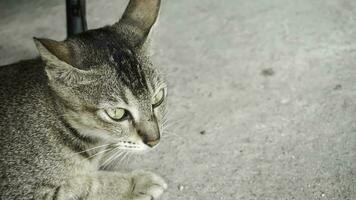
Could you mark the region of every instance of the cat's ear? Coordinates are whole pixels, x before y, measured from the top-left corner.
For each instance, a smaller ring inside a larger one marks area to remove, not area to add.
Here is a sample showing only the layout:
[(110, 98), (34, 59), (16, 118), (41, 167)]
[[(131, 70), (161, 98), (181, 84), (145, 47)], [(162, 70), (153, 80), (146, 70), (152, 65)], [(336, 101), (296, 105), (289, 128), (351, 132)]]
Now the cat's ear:
[(40, 38), (34, 38), (35, 43), (41, 57), (44, 61), (49, 62), (56, 62), (61, 61), (66, 63), (69, 64), (71, 59), (70, 58), (71, 55), (69, 47), (63, 42), (60, 42), (48, 39)]
[(60, 42), (48, 39), (34, 38), (35, 43), (38, 50), (41, 58), (46, 63), (45, 70), (50, 81), (58, 82), (63, 83), (66, 85), (72, 85), (84, 80), (83, 77), (85, 77), (85, 71), (76, 68), (71, 65), (71, 51), (65, 42)]
[(113, 25), (119, 32), (121, 34), (131, 43), (131, 45), (135, 47), (140, 46), (145, 42), (150, 31), (157, 19), (160, 7), (161, 0), (130, 0), (130, 1), (122, 17), (119, 22)]

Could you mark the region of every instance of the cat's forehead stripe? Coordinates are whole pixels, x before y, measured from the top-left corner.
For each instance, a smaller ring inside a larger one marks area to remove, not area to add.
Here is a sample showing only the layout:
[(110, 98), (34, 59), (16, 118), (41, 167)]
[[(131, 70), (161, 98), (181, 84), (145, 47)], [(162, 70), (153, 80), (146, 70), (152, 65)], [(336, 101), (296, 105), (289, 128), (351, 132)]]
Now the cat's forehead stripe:
[[(113, 66), (116, 72), (118, 79), (123, 85), (123, 86), (132, 90), (134, 96), (139, 96), (145, 94), (149, 89), (148, 83), (150, 85), (148, 78), (149, 75), (146, 68), (141, 65), (134, 51), (127, 45), (125, 41), (116, 34), (109, 29), (101, 29), (100, 31), (96, 31), (88, 32), (82, 34), (80, 40), (82, 41), (83, 49), (87, 52), (83, 55), (91, 55), (89, 56), (85, 56), (84, 62), (82, 63), (83, 67), (90, 66), (100, 66), (104, 63), (109, 62), (109, 65)], [(94, 48), (97, 51), (93, 51)]]
[(126, 86), (131, 89), (134, 95), (137, 96), (148, 90), (148, 85), (144, 69), (142, 67), (131, 50), (127, 49), (118, 48), (114, 46), (109, 46), (110, 51), (115, 67), (116, 72), (118, 77), (123, 83)]

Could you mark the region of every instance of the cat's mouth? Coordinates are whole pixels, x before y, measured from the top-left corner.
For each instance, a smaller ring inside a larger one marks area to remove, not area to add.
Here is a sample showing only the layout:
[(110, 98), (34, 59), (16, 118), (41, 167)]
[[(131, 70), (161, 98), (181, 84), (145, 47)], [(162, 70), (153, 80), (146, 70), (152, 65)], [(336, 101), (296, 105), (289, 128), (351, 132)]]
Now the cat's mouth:
[(125, 141), (121, 141), (117, 143), (116, 144), (117, 147), (123, 150), (134, 151), (141, 151), (146, 149), (144, 144), (142, 142), (141, 144), (137, 142), (129, 141), (123, 140)]
[(100, 169), (104, 169), (107, 170), (115, 168), (115, 166), (122, 164), (126, 164), (129, 163), (130, 158), (135, 154), (143, 154), (153, 149), (153, 148), (146, 145), (142, 142), (137, 142), (126, 140), (122, 140), (112, 144), (108, 145), (108, 147), (102, 152), (105, 152), (101, 159), (99, 166), (100, 166)]
[(143, 141), (145, 140), (137, 139), (136, 137), (136, 140), (120, 140), (111, 145), (111, 148), (117, 149), (121, 151), (126, 151), (132, 153), (139, 153), (139, 154), (147, 152), (151, 150), (157, 146), (158, 145), (158, 141), (155, 145), (150, 144), (152, 145), (147, 144), (148, 142)]

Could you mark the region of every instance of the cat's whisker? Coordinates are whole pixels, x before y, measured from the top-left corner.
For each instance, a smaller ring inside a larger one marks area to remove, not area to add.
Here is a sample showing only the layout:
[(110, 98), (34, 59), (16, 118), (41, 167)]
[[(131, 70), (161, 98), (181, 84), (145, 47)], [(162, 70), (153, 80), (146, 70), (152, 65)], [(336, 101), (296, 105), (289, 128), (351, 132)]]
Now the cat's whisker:
[(181, 119), (177, 119), (173, 120), (171, 119), (167, 122), (170, 122), (172, 124), (176, 124), (181, 122), (187, 119), (183, 118)]
[(123, 165), (125, 165), (125, 160), (128, 155), (129, 155), (129, 151), (126, 151), (125, 153), (120, 160), (120, 163)]
[(162, 126), (168, 125), (170, 122), (167, 120), (162, 122)]
[[(112, 160), (113, 159), (117, 156), (117, 154), (121, 152), (118, 150), (121, 146), (119, 146), (111, 150), (115, 151), (114, 152), (113, 155), (112, 155), (107, 159), (105, 160), (103, 164), (100, 165), (100, 167), (104, 167), (105, 169), (106, 165), (106, 164), (110, 164), (110, 163)], [(116, 151), (118, 152), (115, 152)]]
[(163, 137), (161, 138), (172, 138), (173, 136), (174, 135), (169, 135), (165, 134), (161, 136)]
[(73, 155), (79, 154), (93, 150), (103, 147), (109, 146), (111, 144), (106, 144), (104, 145), (96, 146), (92, 148), (87, 149), (79, 152), (71, 153)]
[(122, 151), (118, 153), (116, 157), (115, 155), (115, 158), (111, 161), (110, 165), (117, 165), (119, 160), (118, 158), (124, 155), (125, 153), (125, 151)]
[(122, 162), (124, 163), (126, 156), (127, 158), (128, 152), (125, 152), (124, 156), (123, 154)]
[(118, 160), (120, 159), (117, 159), (121, 156), (123, 156), (121, 155), (125, 152), (123, 151), (119, 151), (121, 152), (117, 153), (117, 155), (113, 160), (111, 163), (111, 165), (116, 165), (114, 166), (118, 165)]
[(125, 160), (128, 154), (128, 152), (124, 152), (126, 153), (123, 155), (122, 163), (121, 164), (125, 166), (126, 164), (126, 160)]
[(129, 164), (132, 159), (132, 157), (133, 153), (131, 152), (128, 153), (127, 161), (127, 165), (129, 165)]
[(100, 168), (106, 168), (106, 164), (108, 164), (111, 159), (116, 155), (115, 152), (110, 156), (108, 157), (110, 158), (106, 158), (104, 162), (101, 164), (100, 163)]
[(114, 150), (112, 149), (106, 149), (102, 151), (100, 151), (98, 152), (83, 160), (84, 161), (86, 161), (96, 156), (104, 153), (110, 151)]
[(175, 127), (173, 126), (181, 125), (180, 122), (184, 120), (183, 119), (178, 121), (177, 120), (175, 121), (167, 121), (162, 123), (162, 125), (167, 127), (168, 128)]
[(176, 134), (171, 132), (170, 132), (164, 132), (166, 133), (161, 135), (164, 137), (181, 137)]
[(124, 155), (125, 155), (125, 151), (123, 151), (120, 155), (116, 161), (117, 164), (120, 164)]
[(164, 125), (164, 127), (163, 125), (161, 129), (165, 131), (173, 128), (166, 125)]
[(162, 123), (162, 125), (161, 126), (165, 128), (170, 128), (175, 124), (173, 124), (169, 122), (165, 122), (167, 123)]
[(162, 132), (166, 134), (162, 134), (163, 138), (170, 138), (174, 137), (179, 139), (183, 141), (187, 141), (187, 140), (184, 136), (180, 135), (179, 135), (176, 133), (169, 131), (164, 130), (166, 131)]
[(170, 130), (173, 129), (173, 128), (166, 125), (162, 125), (164, 126), (161, 126), (161, 130), (164, 131)]

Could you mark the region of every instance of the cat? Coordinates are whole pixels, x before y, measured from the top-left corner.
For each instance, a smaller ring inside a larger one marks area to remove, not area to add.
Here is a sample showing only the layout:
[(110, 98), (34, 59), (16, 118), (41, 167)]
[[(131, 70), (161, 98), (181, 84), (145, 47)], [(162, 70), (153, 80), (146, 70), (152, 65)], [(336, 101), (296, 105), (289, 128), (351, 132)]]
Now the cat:
[(167, 86), (157, 67), (152, 64), (146, 49), (147, 37), (157, 18), (161, 4), (160, 0), (131, 0), (119, 21), (113, 25), (73, 35), (63, 41), (34, 38), (40, 57), (38, 58), (0, 67), (0, 179), (0, 199), (5, 200), (15, 199), (58, 200), (80, 199), (85, 200), (133, 200), (156, 199), (166, 190), (167, 184), (159, 175), (143, 170), (136, 170), (126, 173), (113, 170), (121, 155), (128, 152), (135, 153), (147, 152), (158, 145), (165, 120), (167, 91)]

